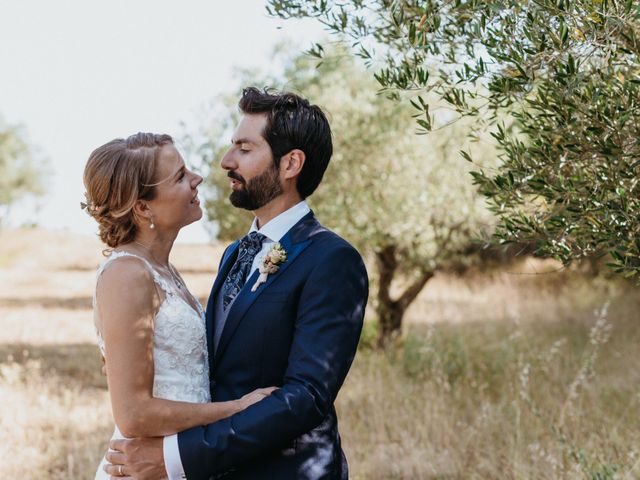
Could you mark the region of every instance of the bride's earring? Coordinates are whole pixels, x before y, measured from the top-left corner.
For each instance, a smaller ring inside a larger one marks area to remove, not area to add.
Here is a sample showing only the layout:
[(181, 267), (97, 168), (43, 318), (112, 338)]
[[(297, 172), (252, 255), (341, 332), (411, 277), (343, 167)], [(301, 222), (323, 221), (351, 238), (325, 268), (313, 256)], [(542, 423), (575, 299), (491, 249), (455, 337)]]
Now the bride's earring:
[(150, 229), (155, 229), (155, 223), (154, 225), (153, 220), (151, 217), (150, 222)]

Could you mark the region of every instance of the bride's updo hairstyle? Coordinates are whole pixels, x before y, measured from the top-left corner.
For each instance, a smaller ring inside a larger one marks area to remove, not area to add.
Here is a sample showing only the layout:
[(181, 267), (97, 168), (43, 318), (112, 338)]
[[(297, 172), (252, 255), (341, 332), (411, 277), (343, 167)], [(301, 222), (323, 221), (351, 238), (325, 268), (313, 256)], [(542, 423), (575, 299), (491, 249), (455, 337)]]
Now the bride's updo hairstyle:
[(99, 235), (102, 241), (111, 248), (133, 241), (138, 228), (133, 208), (137, 200), (151, 200), (155, 197), (156, 167), (161, 146), (174, 143), (172, 137), (166, 134), (138, 133), (123, 139), (115, 139), (99, 147), (92, 152), (85, 167), (83, 180), (86, 190), (86, 202), (80, 205), (99, 223)]

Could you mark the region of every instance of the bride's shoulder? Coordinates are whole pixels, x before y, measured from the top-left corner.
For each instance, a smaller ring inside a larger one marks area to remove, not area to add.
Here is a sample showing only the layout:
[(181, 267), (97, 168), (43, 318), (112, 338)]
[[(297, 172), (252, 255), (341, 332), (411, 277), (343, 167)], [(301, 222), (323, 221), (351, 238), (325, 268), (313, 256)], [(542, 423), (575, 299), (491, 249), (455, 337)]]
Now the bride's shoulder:
[(118, 292), (137, 295), (146, 291), (150, 291), (154, 290), (154, 280), (153, 275), (143, 259), (132, 255), (118, 255), (114, 252), (114, 257), (107, 260), (100, 272), (98, 279), (96, 288), (98, 293), (108, 290), (113, 290)]
[(95, 320), (97, 328), (104, 340), (106, 351), (113, 350), (114, 339), (123, 339), (141, 328), (148, 332), (153, 331), (153, 322), (160, 300), (154, 285), (153, 276), (142, 259), (131, 256), (122, 256), (108, 259), (99, 275), (96, 287), (95, 305), (96, 313)]

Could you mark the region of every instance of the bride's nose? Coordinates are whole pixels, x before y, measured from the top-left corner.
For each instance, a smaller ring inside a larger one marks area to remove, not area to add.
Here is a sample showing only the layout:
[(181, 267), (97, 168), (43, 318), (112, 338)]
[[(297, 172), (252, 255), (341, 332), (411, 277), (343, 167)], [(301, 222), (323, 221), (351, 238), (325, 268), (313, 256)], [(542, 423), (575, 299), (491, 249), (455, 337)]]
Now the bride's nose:
[(192, 181), (192, 188), (195, 188), (203, 182), (203, 177), (197, 174), (194, 174), (194, 178)]

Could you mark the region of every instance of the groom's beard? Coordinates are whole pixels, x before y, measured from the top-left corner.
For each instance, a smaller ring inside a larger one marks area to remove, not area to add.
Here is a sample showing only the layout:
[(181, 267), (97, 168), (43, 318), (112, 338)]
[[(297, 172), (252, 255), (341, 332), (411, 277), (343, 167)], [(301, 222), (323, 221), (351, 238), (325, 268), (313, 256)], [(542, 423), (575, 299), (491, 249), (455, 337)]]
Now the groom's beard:
[(263, 173), (247, 182), (240, 175), (233, 171), (228, 171), (228, 177), (232, 178), (238, 181), (242, 184), (243, 188), (232, 191), (229, 198), (233, 206), (251, 211), (259, 209), (281, 194), (283, 190), (279, 180), (279, 169), (273, 162)]

